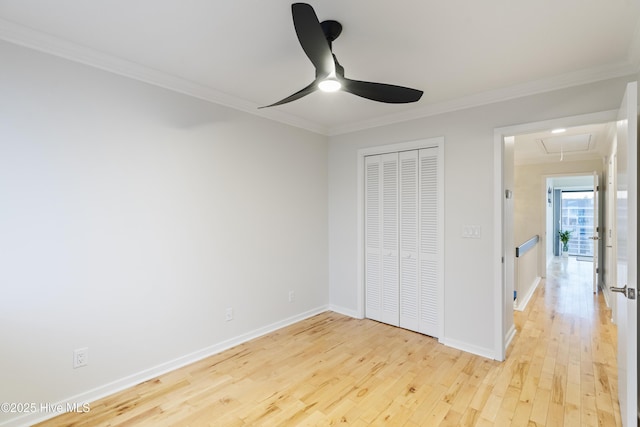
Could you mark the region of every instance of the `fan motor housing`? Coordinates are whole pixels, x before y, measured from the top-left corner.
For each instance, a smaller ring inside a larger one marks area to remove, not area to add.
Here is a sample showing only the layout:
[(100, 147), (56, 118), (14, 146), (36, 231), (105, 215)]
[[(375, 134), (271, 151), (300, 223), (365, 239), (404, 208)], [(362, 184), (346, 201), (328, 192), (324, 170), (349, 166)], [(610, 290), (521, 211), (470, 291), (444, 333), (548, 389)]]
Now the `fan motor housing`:
[(330, 45), (334, 40), (338, 38), (342, 31), (342, 25), (338, 22), (334, 20), (327, 20), (320, 23), (321, 26), (326, 38)]

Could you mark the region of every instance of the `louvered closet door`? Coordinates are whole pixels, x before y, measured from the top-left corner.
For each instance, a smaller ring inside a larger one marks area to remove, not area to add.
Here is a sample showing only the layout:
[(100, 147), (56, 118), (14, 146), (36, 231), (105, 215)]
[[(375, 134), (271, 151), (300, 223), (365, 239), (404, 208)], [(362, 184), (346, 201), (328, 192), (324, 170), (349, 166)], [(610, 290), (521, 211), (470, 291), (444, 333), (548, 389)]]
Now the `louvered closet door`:
[(381, 170), (381, 160), (380, 156), (365, 157), (365, 317), (380, 321), (382, 317), (382, 248), (381, 225), (381, 209), (382, 197), (380, 188), (382, 183)]
[(439, 247), (441, 243), (440, 210), (441, 196), (439, 192), (438, 147), (390, 154), (365, 157), (365, 244), (366, 248), (365, 271), (365, 293), (366, 317), (436, 337), (439, 335), (442, 305), (439, 284), (441, 273)]
[(441, 305), (438, 285), (441, 266), (438, 261), (438, 249), (441, 239), (439, 221), (439, 206), (440, 200), (438, 192), (438, 147), (419, 150), (419, 264), (419, 327), (417, 331), (437, 338), (439, 334), (439, 322)]
[(365, 186), (366, 190), (365, 201), (365, 240), (366, 252), (365, 291), (366, 317), (394, 325), (399, 325), (398, 255), (398, 157), (397, 153), (366, 157), (365, 162)]
[(398, 175), (398, 153), (382, 155), (382, 169), (383, 173), (382, 188), (382, 249), (383, 253), (382, 272), (382, 321), (395, 326), (399, 326), (399, 271), (398, 248), (398, 194), (399, 190)]
[(419, 196), (418, 174), (419, 154), (418, 150), (399, 152), (400, 172), (400, 220), (399, 224), (400, 250), (399, 256), (400, 268), (400, 280), (399, 284), (400, 298), (400, 326), (409, 330), (419, 331), (419, 273), (418, 264), (419, 247), (418, 206)]

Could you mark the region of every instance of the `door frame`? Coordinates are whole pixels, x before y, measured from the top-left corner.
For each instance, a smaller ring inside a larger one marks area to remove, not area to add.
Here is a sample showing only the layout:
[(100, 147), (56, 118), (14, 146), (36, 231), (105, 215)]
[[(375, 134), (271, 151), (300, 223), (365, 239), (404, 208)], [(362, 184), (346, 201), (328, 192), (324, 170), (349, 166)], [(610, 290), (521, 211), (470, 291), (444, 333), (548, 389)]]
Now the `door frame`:
[(428, 148), (438, 148), (438, 178), (439, 218), (441, 219), (438, 232), (441, 236), (438, 253), (439, 275), (438, 285), (439, 297), (439, 341), (444, 342), (444, 331), (444, 163), (444, 136), (435, 137), (364, 148), (357, 150), (357, 239), (358, 243), (357, 250), (357, 300), (356, 317), (361, 319), (365, 317), (365, 279), (364, 275), (365, 263), (365, 232), (364, 228), (365, 200), (364, 175), (365, 171), (364, 164), (366, 156)]
[[(542, 121), (513, 125), (494, 129), (494, 184), (493, 194), (494, 228), (494, 258), (493, 269), (494, 299), (496, 310), (494, 310), (494, 359), (500, 361), (505, 359), (506, 350), (514, 336), (513, 321), (513, 304), (507, 294), (507, 285), (509, 281), (507, 277), (506, 266), (507, 254), (513, 257), (513, 251), (507, 251), (503, 239), (507, 234), (504, 210), (506, 206), (505, 202), (505, 191), (514, 189), (505, 188), (505, 166), (504, 162), (505, 138), (519, 134), (532, 133), (562, 127), (570, 127), (586, 125), (594, 123), (616, 122), (618, 109), (573, 116), (563, 117)], [(513, 278), (510, 279), (513, 284)]]

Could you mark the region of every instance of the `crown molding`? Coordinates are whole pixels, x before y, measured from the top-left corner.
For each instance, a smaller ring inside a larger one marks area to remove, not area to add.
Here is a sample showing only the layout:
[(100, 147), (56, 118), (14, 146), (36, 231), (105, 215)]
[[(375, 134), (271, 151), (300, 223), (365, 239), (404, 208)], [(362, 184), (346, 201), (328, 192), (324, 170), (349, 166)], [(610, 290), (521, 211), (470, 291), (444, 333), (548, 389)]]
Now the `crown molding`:
[(335, 127), (327, 127), (306, 119), (274, 109), (258, 109), (259, 105), (200, 84), (95, 50), (0, 18), (0, 39), (19, 45), (137, 80), (254, 115), (326, 136), (332, 136), (399, 123), (537, 94), (624, 76), (637, 73), (640, 68), (640, 19), (625, 62), (580, 71), (476, 94), (470, 96), (433, 104), (402, 113), (392, 114)]
[(379, 127), (456, 111), (542, 93), (634, 74), (640, 72), (640, 18), (637, 19), (634, 34), (627, 52), (627, 61), (570, 73), (490, 91), (439, 103), (430, 104), (422, 108), (403, 113), (388, 115), (375, 119), (370, 119), (329, 129), (328, 136), (335, 136), (352, 132)]
[(410, 111), (362, 121), (329, 129), (329, 136), (335, 136), (352, 132), (374, 128), (437, 115), (486, 105), (538, 94), (625, 76), (638, 72), (638, 68), (632, 64), (625, 62), (570, 73), (490, 91), (439, 103), (430, 104), (424, 107)]
[(0, 18), (0, 39), (12, 43), (120, 75), (228, 107), (271, 120), (279, 122), (326, 136), (328, 132), (327, 128), (311, 121), (276, 110), (258, 109), (259, 105), (200, 84), (95, 50)]

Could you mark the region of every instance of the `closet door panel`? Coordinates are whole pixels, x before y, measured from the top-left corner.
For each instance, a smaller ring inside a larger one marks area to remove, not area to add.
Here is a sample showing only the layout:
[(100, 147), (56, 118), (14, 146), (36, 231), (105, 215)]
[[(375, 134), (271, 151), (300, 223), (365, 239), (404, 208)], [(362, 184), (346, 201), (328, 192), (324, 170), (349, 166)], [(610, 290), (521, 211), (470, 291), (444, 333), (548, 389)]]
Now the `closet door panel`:
[(382, 253), (381, 218), (382, 196), (380, 189), (381, 185), (381, 156), (365, 157), (365, 274), (365, 316), (370, 319), (382, 321)]
[(399, 225), (398, 218), (398, 204), (399, 200), (398, 193), (398, 153), (382, 155), (382, 250), (383, 254), (382, 269), (382, 321), (397, 326), (399, 325), (399, 272), (398, 249), (398, 229)]
[(415, 331), (419, 331), (419, 280), (418, 257), (419, 240), (418, 213), (419, 192), (418, 169), (418, 150), (399, 152), (400, 172), (400, 225), (399, 229), (400, 249), (399, 259), (400, 263), (400, 280), (399, 284), (400, 298), (400, 326)]
[(441, 241), (439, 222), (440, 199), (439, 195), (438, 147), (419, 150), (419, 238), (420, 242), (419, 257), (420, 282), (419, 289), (419, 332), (435, 337), (439, 336), (440, 301), (439, 288), (438, 284), (440, 271), (438, 263), (439, 256), (438, 252)]
[(442, 329), (442, 252), (442, 187), (438, 147), (396, 153), (367, 156), (365, 162), (365, 317), (437, 337)]

